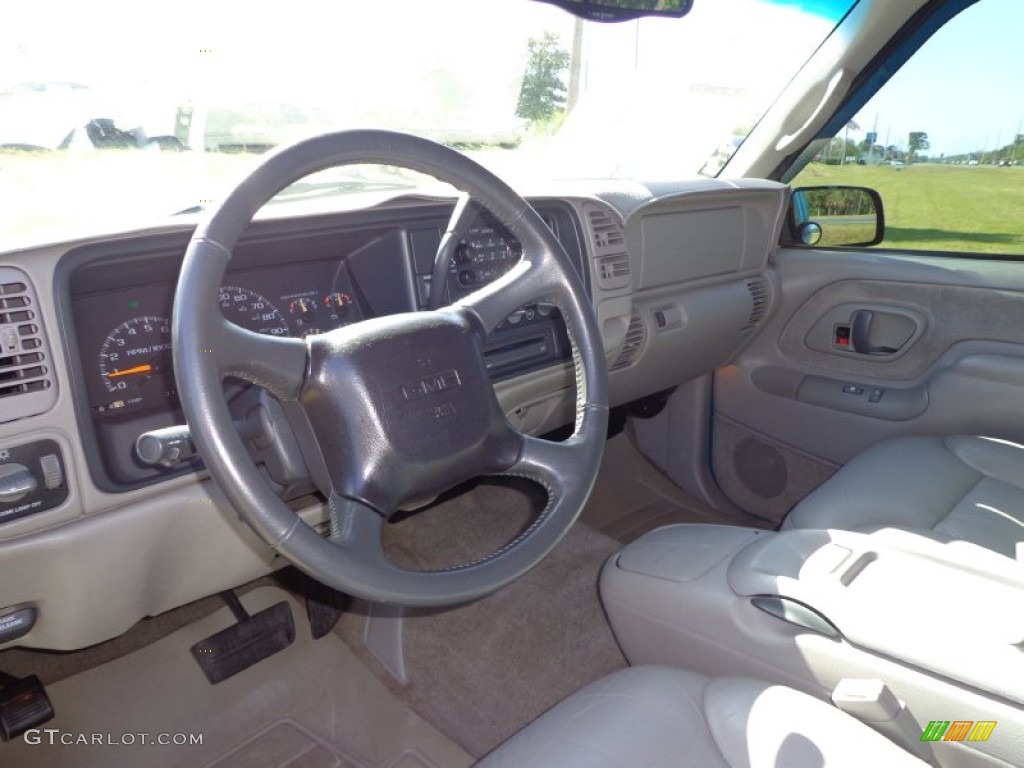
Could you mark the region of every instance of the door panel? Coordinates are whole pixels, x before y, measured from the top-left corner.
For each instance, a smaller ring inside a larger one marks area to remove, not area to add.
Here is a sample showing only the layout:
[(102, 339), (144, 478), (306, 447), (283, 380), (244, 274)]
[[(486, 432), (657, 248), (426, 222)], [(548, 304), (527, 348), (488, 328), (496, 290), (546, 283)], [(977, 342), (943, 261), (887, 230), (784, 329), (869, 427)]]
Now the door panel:
[[(911, 434), (980, 434), (1024, 442), (1024, 266), (1018, 263), (889, 254), (781, 249), (773, 263), (781, 301), (761, 333), (731, 363), (715, 373), (712, 459), (715, 476), (728, 497), (749, 511), (776, 520), (833, 471), (869, 445), (888, 437)], [(852, 331), (860, 311), (870, 312), (870, 328), (854, 344)]]

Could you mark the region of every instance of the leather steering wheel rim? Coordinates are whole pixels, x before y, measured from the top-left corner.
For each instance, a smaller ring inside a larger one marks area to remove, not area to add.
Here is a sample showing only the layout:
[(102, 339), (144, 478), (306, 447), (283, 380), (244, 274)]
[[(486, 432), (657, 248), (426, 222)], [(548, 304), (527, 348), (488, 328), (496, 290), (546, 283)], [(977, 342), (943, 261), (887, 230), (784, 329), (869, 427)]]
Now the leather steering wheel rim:
[[(205, 465), (241, 517), (265, 542), (314, 578), (340, 591), (374, 601), (426, 606), (453, 604), (477, 598), (510, 583), (541, 561), (574, 523), (594, 484), (603, 450), (608, 418), (607, 375), (602, 341), (584, 285), (561, 245), (534, 209), (505, 183), (468, 157), (432, 141), (391, 131), (357, 130), (319, 135), (271, 152), (197, 227), (185, 255), (174, 300), (172, 334), (175, 373), (184, 413)], [(522, 244), (522, 258), (510, 272), (448, 308), (370, 320), (303, 340), (259, 335), (225, 321), (216, 298), (234, 246), (256, 212), (281, 189), (312, 173), (332, 167), (360, 163), (398, 166), (429, 174), (471, 195), (506, 226)], [(393, 564), (382, 551), (381, 527), (398, 503), (484, 473), (522, 476), (540, 483), (548, 492), (548, 505), (528, 529), (500, 550), (474, 563), (438, 571), (408, 571)], [(518, 306), (541, 299), (556, 304), (565, 320), (572, 346), (576, 389), (575, 433), (560, 444), (517, 433), (502, 415), (483, 363), (483, 337)], [(310, 470), (330, 502), (331, 536), (325, 539), (298, 517), (264, 482), (234, 428), (221, 386), (227, 375), (239, 376), (267, 389), (282, 401), (296, 401), (317, 436), (320, 471)], [(447, 409), (432, 405), (420, 383), (424, 373), (448, 392)], [(427, 350), (421, 358), (411, 362), (408, 350)], [(417, 443), (429, 457), (413, 459)]]

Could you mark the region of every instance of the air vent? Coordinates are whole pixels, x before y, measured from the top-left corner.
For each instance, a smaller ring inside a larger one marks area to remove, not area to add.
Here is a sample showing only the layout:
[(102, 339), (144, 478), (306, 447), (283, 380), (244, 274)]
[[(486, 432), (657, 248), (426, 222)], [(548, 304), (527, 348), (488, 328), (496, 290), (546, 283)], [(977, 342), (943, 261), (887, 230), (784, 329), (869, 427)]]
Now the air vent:
[(0, 267), (0, 422), (10, 421), (44, 412), (54, 405), (56, 394), (53, 384), (50, 354), (38, 312), (38, 302), (26, 275), (14, 267)]
[(593, 204), (586, 204), (585, 211), (590, 228), (597, 283), (600, 288), (606, 290), (614, 290), (628, 287), (631, 282), (631, 261), (625, 247), (625, 235), (615, 215), (606, 209)]
[(635, 311), (631, 316), (621, 351), (610, 367), (612, 371), (628, 368), (635, 364), (638, 359), (646, 341), (647, 332), (642, 316)]
[(624, 253), (617, 253), (606, 256), (600, 257), (597, 260), (599, 279), (603, 282), (612, 282), (619, 281), (624, 278), (627, 283), (631, 274), (631, 268), (628, 254)]
[(769, 297), (769, 289), (767, 281), (762, 278), (746, 280), (746, 285), (751, 295), (752, 303), (751, 311), (747, 322), (741, 330), (745, 331), (751, 329), (763, 320), (768, 309)]
[(588, 211), (589, 218), (595, 247), (600, 249), (624, 246), (625, 239), (622, 231), (609, 212), (605, 210), (595, 208)]

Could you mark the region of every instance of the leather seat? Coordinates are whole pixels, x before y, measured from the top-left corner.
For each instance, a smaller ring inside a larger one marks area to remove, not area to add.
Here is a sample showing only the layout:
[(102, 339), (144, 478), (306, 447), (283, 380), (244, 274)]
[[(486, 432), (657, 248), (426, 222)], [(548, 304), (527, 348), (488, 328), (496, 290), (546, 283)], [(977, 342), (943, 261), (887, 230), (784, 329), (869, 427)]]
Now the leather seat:
[(888, 439), (859, 454), (793, 509), (781, 528), (840, 529), (867, 532), (885, 527), (908, 529), (942, 541), (966, 541), (1015, 559), (1018, 545), (1024, 542), (1024, 447), (1007, 441), (971, 436), (913, 437)]
[(921, 767), (926, 765), (856, 719), (827, 704), (795, 690), (745, 678), (711, 678), (679, 669), (653, 666), (623, 669), (590, 685), (561, 702), (478, 763), (479, 768), (809, 768), (876, 765), (888, 768)]

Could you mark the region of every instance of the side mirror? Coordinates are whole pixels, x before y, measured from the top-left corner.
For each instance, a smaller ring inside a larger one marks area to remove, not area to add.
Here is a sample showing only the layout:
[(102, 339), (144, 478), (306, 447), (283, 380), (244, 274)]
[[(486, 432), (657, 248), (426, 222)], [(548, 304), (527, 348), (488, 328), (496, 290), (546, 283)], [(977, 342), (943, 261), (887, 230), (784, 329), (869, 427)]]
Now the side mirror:
[(884, 213), (881, 197), (875, 190), (863, 187), (841, 186), (822, 186), (818, 187), (802, 187), (794, 190), (791, 197), (790, 220), (793, 244), (827, 247), (844, 246), (870, 246), (881, 242), (884, 237)]

